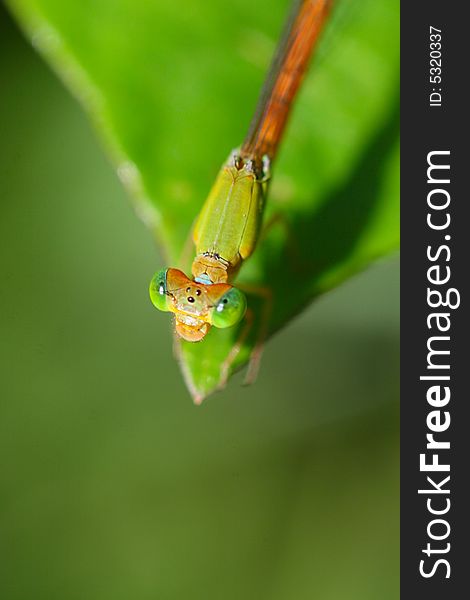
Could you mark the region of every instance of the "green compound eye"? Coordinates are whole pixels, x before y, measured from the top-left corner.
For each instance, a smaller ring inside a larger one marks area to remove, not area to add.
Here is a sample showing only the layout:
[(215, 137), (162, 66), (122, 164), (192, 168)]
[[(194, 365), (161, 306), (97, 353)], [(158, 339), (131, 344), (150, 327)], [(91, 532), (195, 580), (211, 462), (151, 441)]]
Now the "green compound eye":
[(165, 312), (169, 310), (169, 297), (167, 294), (167, 273), (168, 269), (162, 269), (155, 274), (151, 280), (149, 288), (150, 298), (154, 306), (158, 309)]
[(232, 288), (222, 296), (213, 310), (211, 317), (211, 324), (217, 328), (225, 328), (233, 326), (241, 320), (246, 312), (247, 304), (245, 295), (239, 290), (235, 288)]

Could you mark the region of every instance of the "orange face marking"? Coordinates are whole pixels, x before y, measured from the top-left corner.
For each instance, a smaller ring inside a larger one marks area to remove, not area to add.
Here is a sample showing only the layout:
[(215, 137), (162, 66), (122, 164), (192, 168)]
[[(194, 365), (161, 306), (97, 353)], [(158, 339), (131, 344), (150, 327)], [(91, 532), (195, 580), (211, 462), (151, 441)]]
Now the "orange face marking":
[(218, 301), (232, 286), (223, 283), (219, 284), (209, 285), (198, 283), (190, 279), (181, 271), (177, 269), (170, 268), (167, 272), (167, 293), (170, 298), (169, 309), (175, 314), (175, 327), (177, 332), (183, 339), (193, 342), (202, 340), (211, 328), (211, 314)]

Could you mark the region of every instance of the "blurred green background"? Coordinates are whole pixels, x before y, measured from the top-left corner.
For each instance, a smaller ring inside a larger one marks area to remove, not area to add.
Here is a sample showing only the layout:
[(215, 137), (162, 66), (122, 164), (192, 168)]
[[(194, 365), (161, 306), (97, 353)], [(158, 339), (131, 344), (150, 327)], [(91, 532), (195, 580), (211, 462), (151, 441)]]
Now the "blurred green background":
[(272, 599), (373, 600), (398, 598), (398, 264), (397, 257), (383, 261), (319, 300), (268, 343), (257, 385), (242, 389), (236, 376), (228, 388), (194, 408), (170, 352), (171, 338), (168, 321), (157, 316), (146, 296), (149, 275), (161, 261), (149, 232), (138, 221), (83, 112), (23, 38), (1, 8), (0, 21), (0, 415), (0, 597), (5, 600), (198, 599)]

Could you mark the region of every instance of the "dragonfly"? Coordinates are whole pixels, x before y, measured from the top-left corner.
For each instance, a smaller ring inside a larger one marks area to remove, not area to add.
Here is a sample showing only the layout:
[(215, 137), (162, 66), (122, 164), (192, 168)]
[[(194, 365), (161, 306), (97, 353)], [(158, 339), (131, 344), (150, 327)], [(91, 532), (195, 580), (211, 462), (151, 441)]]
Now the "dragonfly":
[[(175, 335), (190, 342), (201, 342), (212, 327), (222, 329), (235, 326), (245, 319), (246, 324), (222, 366), (221, 387), (225, 384), (232, 365), (252, 324), (252, 316), (245, 293), (234, 282), (244, 262), (253, 254), (262, 232), (263, 216), (272, 168), (295, 98), (303, 80), (312, 54), (330, 11), (332, 0), (297, 0), (293, 6), (274, 56), (246, 137), (241, 146), (232, 151), (220, 170), (194, 225), (191, 236), (195, 249), (191, 278), (178, 268), (164, 268), (154, 274), (149, 285), (150, 298), (154, 306), (161, 311), (174, 314)], [(247, 381), (255, 378), (268, 325), (271, 300), (270, 290), (264, 288), (253, 289), (249, 291), (265, 298), (264, 316), (257, 342), (250, 358)]]

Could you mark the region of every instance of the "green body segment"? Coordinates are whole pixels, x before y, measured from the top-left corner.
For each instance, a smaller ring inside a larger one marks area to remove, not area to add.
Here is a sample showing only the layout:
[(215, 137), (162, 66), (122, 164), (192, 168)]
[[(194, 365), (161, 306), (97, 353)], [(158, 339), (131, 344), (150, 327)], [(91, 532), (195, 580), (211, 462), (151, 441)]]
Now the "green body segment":
[(267, 176), (260, 178), (255, 172), (249, 161), (242, 166), (238, 167), (231, 163), (224, 166), (220, 171), (213, 187), (200, 213), (195, 226), (193, 236), (197, 256), (206, 255), (220, 257), (222, 261), (227, 263), (227, 270), (234, 274), (241, 265), (242, 261), (247, 259), (254, 251), (259, 234), (267, 189)]

